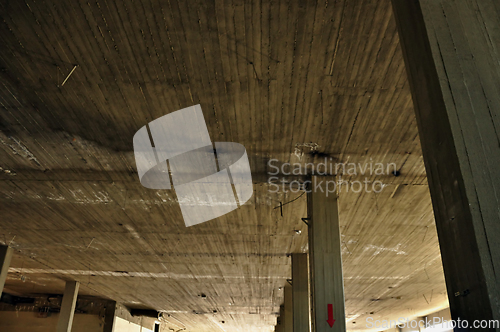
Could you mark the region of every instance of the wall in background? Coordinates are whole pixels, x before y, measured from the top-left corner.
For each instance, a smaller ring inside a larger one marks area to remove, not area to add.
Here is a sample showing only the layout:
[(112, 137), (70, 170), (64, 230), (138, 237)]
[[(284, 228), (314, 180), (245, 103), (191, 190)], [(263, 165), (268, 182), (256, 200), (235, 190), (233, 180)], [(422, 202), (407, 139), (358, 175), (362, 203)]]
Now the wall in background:
[(153, 330), (145, 327), (141, 327), (141, 325), (136, 324), (119, 317), (115, 317), (114, 327), (114, 331), (119, 332), (153, 332)]
[[(40, 318), (37, 312), (8, 311), (0, 311), (0, 331), (19, 332), (55, 332), (59, 316), (59, 313), (54, 313), (47, 317)], [(102, 332), (104, 323), (98, 315), (84, 314), (75, 314), (73, 324), (72, 332)]]

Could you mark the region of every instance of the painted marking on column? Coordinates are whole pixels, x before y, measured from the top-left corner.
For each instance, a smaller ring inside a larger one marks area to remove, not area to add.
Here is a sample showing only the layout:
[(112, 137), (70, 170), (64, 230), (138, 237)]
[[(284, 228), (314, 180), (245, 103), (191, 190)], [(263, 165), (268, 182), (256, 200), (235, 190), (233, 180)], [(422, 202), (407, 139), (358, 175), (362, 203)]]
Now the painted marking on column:
[(335, 319), (333, 319), (333, 306), (332, 304), (328, 304), (328, 319), (327, 321), (331, 328), (332, 328), (335, 322)]

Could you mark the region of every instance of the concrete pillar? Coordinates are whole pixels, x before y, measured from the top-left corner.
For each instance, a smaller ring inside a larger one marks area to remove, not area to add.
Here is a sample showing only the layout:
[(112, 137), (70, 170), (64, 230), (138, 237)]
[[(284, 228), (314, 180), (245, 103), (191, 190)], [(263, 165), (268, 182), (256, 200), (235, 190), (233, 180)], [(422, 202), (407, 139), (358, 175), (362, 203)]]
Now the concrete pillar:
[(282, 306), (280, 306), (279, 316), (277, 319), (276, 332), (285, 332), (284, 325), (284, 318), (285, 312), (283, 304)]
[(500, 194), (500, 2), (496, 0), (392, 0), (393, 6), (412, 94), (439, 240), (452, 318), (466, 320), (471, 324), (475, 320), (500, 320)]
[(0, 297), (1, 297), (7, 276), (9, 268), (13, 253), (13, 250), (7, 246), (0, 246)]
[[(346, 328), (344, 294), (341, 251), (341, 245), (337, 199), (336, 192), (327, 192), (327, 189), (333, 190), (333, 185), (326, 187), (328, 181), (336, 181), (330, 178), (313, 176), (311, 179), (312, 183), (308, 191), (307, 200), (309, 231), (309, 253), (311, 294), (312, 300), (312, 315), (311, 320), (312, 332), (345, 332)], [(334, 323), (332, 327), (328, 321), (331, 316), (329, 312), (330, 307), (333, 314)]]
[(287, 332), (292, 332), (293, 330), (293, 299), (292, 288), (290, 285), (286, 285), (284, 289), (284, 331)]
[(114, 325), (116, 313), (116, 302), (112, 301), (110, 301), (106, 304), (104, 318), (103, 332), (113, 332), (114, 330)]
[(295, 253), (291, 255), (292, 259), (292, 277), (293, 325), (293, 332), (309, 332), (309, 318), (310, 314), (309, 305), (309, 280), (308, 261), (307, 254), (299, 253)]
[(57, 326), (56, 332), (71, 332), (72, 325), (76, 304), (78, 293), (79, 286), (79, 282), (75, 281), (67, 281), (66, 284), (62, 301), (60, 314)]

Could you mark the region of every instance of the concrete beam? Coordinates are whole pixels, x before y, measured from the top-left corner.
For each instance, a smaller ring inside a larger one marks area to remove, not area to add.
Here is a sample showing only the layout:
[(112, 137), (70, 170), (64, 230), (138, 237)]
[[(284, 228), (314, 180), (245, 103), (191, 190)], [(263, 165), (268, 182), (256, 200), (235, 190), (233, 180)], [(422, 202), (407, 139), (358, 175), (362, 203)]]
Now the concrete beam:
[(56, 332), (71, 332), (72, 325), (76, 304), (78, 294), (79, 286), (79, 282), (75, 281), (67, 281), (65, 288), (57, 327)]
[[(345, 314), (344, 291), (342, 268), (341, 245), (337, 197), (336, 193), (328, 192), (326, 186), (327, 178), (312, 176), (312, 184), (307, 196), (307, 202), (309, 230), (309, 238), (310, 278), (312, 302), (312, 316), (311, 320), (312, 332), (345, 332), (346, 328)], [(331, 316), (329, 312), (331, 307), (334, 321), (332, 328), (328, 321)]]
[(451, 312), (453, 320), (468, 320), (471, 325), (474, 320), (500, 320), (500, 234), (500, 168), (499, 130), (500, 126), (500, 68), (498, 48), (500, 37), (500, 3), (496, 0), (472, 0), (462, 1), (440, 0), (392, 0), (394, 14), (396, 21), (411, 89), (439, 240)]
[(307, 254), (303, 253), (295, 253), (291, 255), (292, 257), (292, 273), (293, 323), (293, 332), (309, 332), (309, 318), (310, 314), (309, 305), (309, 282), (308, 259)]
[(13, 253), (13, 250), (7, 246), (0, 246), (0, 297), (1, 297), (7, 276), (10, 265)]

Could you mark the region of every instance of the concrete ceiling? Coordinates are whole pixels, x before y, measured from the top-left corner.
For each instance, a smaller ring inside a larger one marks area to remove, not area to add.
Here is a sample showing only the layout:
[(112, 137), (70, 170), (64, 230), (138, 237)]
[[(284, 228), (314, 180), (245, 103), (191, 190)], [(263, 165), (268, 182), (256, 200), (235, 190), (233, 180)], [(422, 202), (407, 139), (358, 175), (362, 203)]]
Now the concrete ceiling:
[[(82, 281), (81, 293), (113, 299), (131, 307), (156, 309), (170, 313), (169, 324), (192, 331), (273, 331), (287, 278), (291, 277), (289, 253), (307, 252), (307, 230), (300, 218), (306, 216), (305, 197), (299, 193), (270, 191), (268, 160), (276, 160), (275, 164), (337, 162), (397, 164), (398, 174), (343, 176), (349, 180), (383, 181), (382, 193), (341, 192), (339, 200), (343, 250), (347, 323), (349, 329), (364, 329), (366, 317), (398, 319), (434, 311), (448, 305), (439, 249), (411, 97), (389, 0), (323, 1), (263, 1), (97, 0), (85, 2), (23, 0), (0, 3), (0, 168), (0, 242), (17, 249), (6, 288), (15, 293), (61, 293), (66, 279)], [(239, 142), (247, 148), (254, 180), (254, 195), (248, 203), (237, 210), (207, 223), (185, 228), (174, 191), (144, 189), (138, 180), (131, 139), (137, 130), (155, 118), (194, 104), (201, 104), (212, 141)], [(75, 64), (79, 66), (62, 86)]]

